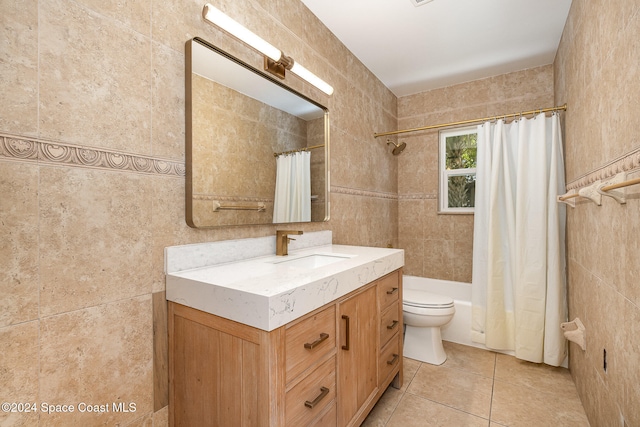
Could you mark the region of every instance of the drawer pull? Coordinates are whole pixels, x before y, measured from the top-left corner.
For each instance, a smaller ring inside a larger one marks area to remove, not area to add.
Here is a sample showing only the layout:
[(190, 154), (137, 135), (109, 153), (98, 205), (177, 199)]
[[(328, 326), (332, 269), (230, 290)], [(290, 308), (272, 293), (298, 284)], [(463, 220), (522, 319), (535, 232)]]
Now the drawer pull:
[(320, 388), (321, 392), (313, 401), (305, 401), (305, 406), (312, 409), (328, 394), (330, 390), (324, 386)]
[(315, 341), (311, 343), (305, 343), (304, 346), (305, 349), (311, 350), (318, 345), (324, 341), (329, 337), (329, 334), (325, 333), (320, 333), (320, 338)]
[(342, 345), (342, 349), (348, 351), (350, 346), (350, 321), (349, 316), (346, 315), (342, 315), (342, 319), (346, 320), (345, 321), (345, 326), (346, 344)]
[(386, 293), (390, 295), (394, 294), (394, 293), (398, 292), (399, 288), (398, 287), (394, 287), (390, 290), (386, 290), (388, 291)]
[(393, 322), (391, 324), (387, 325), (387, 329), (391, 329), (390, 330), (395, 328), (399, 322), (397, 320), (393, 320)]
[(387, 361), (387, 364), (390, 365), (394, 365), (398, 359), (399, 357), (399, 355), (397, 354), (393, 354), (393, 358), (392, 359)]

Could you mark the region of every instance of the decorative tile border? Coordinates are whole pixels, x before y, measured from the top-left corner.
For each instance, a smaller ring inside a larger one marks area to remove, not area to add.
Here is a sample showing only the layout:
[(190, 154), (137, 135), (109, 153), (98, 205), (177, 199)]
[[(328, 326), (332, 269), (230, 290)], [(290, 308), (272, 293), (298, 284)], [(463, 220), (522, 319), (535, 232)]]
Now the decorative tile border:
[(396, 200), (398, 199), (398, 195), (394, 193), (378, 192), (339, 186), (331, 185), (331, 193), (338, 194), (342, 194), (359, 196), (366, 197), (379, 198)]
[[(180, 177), (185, 177), (185, 163), (181, 162), (96, 148), (42, 140), (7, 134), (0, 134), (0, 158), (28, 161), (33, 161), (45, 164), (60, 164), (68, 166), (115, 170)], [(614, 176), (618, 173), (625, 171), (629, 172), (640, 168), (640, 146), (630, 152), (572, 181), (565, 186), (567, 190), (583, 188), (598, 180), (603, 180)], [(397, 194), (371, 191), (339, 186), (331, 186), (331, 193), (397, 200), (437, 199), (437, 194)]]
[(626, 154), (618, 158), (613, 160), (602, 166), (590, 172), (585, 174), (566, 185), (566, 190), (578, 189), (589, 185), (599, 180), (604, 180), (614, 176), (621, 172), (629, 172), (640, 168), (640, 147), (637, 148)]
[(57, 142), (53, 142), (5, 134), (0, 134), (0, 158), (6, 158), (27, 161), (34, 161), (45, 164), (59, 164), (69, 166), (117, 170), (142, 173), (181, 177), (185, 176), (185, 162), (180, 162), (90, 147), (74, 145)]
[(409, 194), (403, 194), (399, 195), (399, 199), (402, 200), (433, 200), (437, 199), (438, 195), (437, 194), (419, 193), (413, 193)]

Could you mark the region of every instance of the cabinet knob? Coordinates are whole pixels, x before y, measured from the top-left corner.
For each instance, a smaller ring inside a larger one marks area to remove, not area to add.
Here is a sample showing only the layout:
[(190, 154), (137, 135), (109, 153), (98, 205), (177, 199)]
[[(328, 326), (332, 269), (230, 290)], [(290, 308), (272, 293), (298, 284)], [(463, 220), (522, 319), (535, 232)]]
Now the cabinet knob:
[(390, 295), (394, 294), (394, 293), (398, 292), (399, 288), (397, 287), (393, 287), (393, 288), (389, 290), (388, 289), (386, 293)]
[(395, 328), (399, 322), (398, 320), (393, 320), (393, 322), (391, 324), (387, 325), (387, 329), (391, 329), (390, 330)]

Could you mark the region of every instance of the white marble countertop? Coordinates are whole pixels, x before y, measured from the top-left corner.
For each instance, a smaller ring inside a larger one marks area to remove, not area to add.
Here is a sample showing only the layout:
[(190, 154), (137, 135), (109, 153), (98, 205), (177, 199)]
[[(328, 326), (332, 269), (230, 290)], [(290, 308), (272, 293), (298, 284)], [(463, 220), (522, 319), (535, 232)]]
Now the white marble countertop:
[[(193, 263), (194, 258), (204, 258), (193, 253), (209, 253), (212, 248), (200, 245), (166, 248), (166, 299), (267, 331), (275, 329), (347, 294), (403, 266), (404, 250), (327, 244), (326, 232), (317, 232), (325, 234), (308, 233), (307, 240), (314, 247), (300, 243), (301, 249), (290, 249), (288, 256), (264, 255), (265, 250), (270, 250), (270, 238), (275, 248), (275, 237), (219, 242), (215, 242), (215, 250), (227, 256), (218, 257), (212, 256), (210, 260)], [(315, 254), (322, 254), (322, 260), (340, 259), (333, 263), (314, 268), (295, 266), (296, 262), (286, 263)], [(239, 261), (228, 260), (231, 247), (238, 255)], [(248, 246), (254, 249), (248, 254), (257, 255), (246, 259)], [(221, 259), (225, 262), (217, 263), (212, 259)], [(185, 262), (176, 261), (176, 254), (181, 254), (177, 257)], [(185, 263), (191, 268), (180, 268)], [(190, 256), (183, 250), (191, 250)], [(304, 241), (301, 236), (293, 237)]]

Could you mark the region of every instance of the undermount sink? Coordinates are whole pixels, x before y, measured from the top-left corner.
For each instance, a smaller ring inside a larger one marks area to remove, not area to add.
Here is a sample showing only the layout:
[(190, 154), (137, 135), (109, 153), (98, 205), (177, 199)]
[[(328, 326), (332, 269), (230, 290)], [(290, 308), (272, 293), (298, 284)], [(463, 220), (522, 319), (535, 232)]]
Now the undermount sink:
[(321, 267), (354, 257), (353, 255), (331, 254), (313, 254), (291, 259), (279, 260), (271, 263), (273, 264), (284, 265), (294, 267), (311, 269)]

